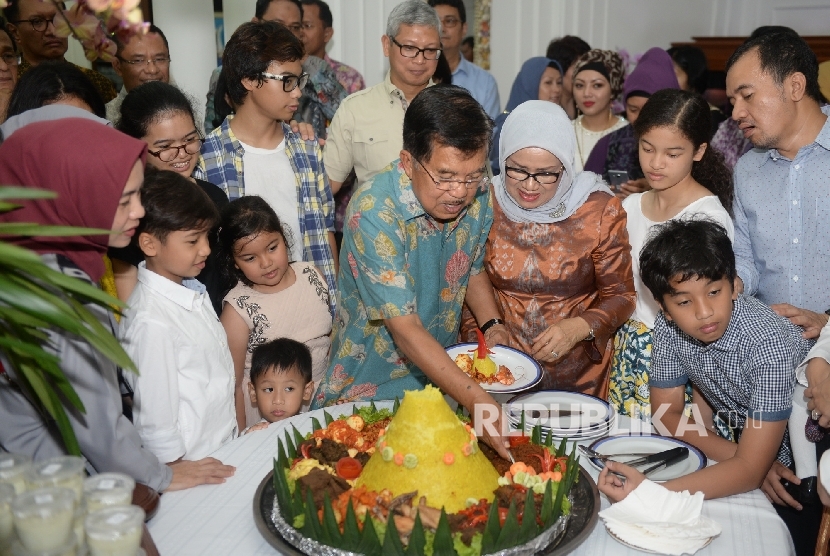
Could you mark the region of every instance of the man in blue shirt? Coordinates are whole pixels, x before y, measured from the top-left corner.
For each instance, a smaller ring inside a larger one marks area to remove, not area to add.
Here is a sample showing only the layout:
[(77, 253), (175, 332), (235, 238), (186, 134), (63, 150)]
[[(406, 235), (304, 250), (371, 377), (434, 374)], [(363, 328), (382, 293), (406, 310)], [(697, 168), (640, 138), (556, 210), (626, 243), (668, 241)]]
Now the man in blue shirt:
[(802, 39), (793, 33), (774, 33), (749, 40), (736, 51), (727, 63), (727, 93), (734, 107), (732, 117), (755, 147), (740, 159), (735, 170), (735, 245), (738, 271), (746, 293), (755, 295), (794, 323), (803, 327), (808, 337), (817, 337), (828, 318), (824, 311), (830, 308), (830, 168), (830, 126), (827, 122), (830, 107), (821, 107), (821, 93), (818, 86), (816, 57)]
[[(740, 159), (735, 169), (735, 199), (734, 206), (736, 267), (745, 293), (752, 294), (803, 329), (804, 337), (816, 338), (829, 318), (824, 312), (830, 307), (830, 148), (830, 107), (821, 107), (823, 98), (818, 85), (818, 66), (816, 56), (794, 31), (782, 29), (755, 36), (738, 48), (727, 63), (727, 93), (734, 107), (732, 117), (755, 147)], [(776, 461), (767, 476), (763, 490), (792, 531), (798, 554), (812, 553), (821, 510), (793, 511), (785, 505), (801, 510), (801, 505), (783, 488), (780, 478), (797, 484), (801, 482), (791, 470)], [(806, 395), (813, 398), (807, 407), (830, 415), (830, 380), (807, 390)]]
[(465, 59), (461, 54), (461, 44), (467, 33), (466, 12), (463, 0), (428, 0), (429, 5), (434, 7), (441, 21), (441, 34), (442, 54), (446, 59), (452, 71), (452, 84), (460, 86), (468, 90), (474, 98), (482, 105), (489, 116), (494, 119), (500, 114), (500, 102), (496, 80), (490, 73)]

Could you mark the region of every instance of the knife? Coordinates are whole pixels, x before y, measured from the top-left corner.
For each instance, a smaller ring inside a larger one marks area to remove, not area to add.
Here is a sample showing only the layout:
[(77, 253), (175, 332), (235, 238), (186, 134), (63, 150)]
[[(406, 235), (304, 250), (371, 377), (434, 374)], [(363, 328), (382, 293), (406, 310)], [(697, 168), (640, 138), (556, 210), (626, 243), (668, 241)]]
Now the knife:
[(689, 448), (681, 446), (630, 461), (624, 462), (620, 462), (633, 467), (645, 464), (668, 461), (679, 456), (688, 457)]
[[(546, 412), (550, 417), (562, 417), (577, 416), (582, 415), (583, 411), (571, 410), (550, 410)], [(536, 419), (542, 417), (542, 412), (535, 410), (531, 410), (528, 413), (528, 417)]]
[(656, 464), (644, 470), (643, 474), (647, 476), (650, 473), (665, 468), (667, 468), (686, 459), (688, 455), (689, 451), (687, 447), (683, 447), (674, 450), (678, 450), (676, 454), (667, 459)]

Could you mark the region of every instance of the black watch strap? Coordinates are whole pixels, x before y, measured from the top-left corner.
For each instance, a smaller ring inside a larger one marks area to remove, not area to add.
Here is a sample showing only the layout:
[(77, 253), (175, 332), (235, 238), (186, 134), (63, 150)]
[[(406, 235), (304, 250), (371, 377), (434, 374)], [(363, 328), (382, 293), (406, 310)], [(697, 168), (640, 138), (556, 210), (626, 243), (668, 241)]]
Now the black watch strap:
[(499, 324), (503, 325), (506, 323), (501, 319), (497, 318), (493, 318), (481, 325), (480, 329), (482, 333), (486, 333), (488, 329), (495, 325)]

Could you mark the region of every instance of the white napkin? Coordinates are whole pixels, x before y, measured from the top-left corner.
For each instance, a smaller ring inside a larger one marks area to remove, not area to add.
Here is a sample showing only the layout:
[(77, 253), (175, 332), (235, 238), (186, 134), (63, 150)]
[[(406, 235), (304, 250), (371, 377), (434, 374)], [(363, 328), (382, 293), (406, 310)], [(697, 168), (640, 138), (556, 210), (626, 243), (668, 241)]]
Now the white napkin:
[(705, 545), (711, 537), (721, 534), (721, 526), (701, 513), (704, 497), (702, 492), (691, 495), (687, 490), (681, 493), (673, 492), (649, 480), (645, 480), (622, 501), (599, 513), (609, 530), (625, 542), (640, 548), (674, 556), (685, 554), (693, 554)]

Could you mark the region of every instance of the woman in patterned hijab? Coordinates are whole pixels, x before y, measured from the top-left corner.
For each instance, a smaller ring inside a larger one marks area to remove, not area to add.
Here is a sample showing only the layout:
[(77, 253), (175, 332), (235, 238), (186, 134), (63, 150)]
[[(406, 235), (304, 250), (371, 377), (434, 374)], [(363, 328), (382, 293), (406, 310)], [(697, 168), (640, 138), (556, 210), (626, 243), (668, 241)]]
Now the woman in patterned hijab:
[(577, 141), (577, 158), (575, 162), (577, 170), (581, 170), (596, 143), (604, 136), (627, 125), (625, 119), (614, 114), (611, 109), (611, 102), (622, 92), (624, 80), (624, 65), (620, 56), (615, 51), (594, 49), (581, 56), (576, 63), (573, 80), (573, 95), (580, 115), (573, 123)]

